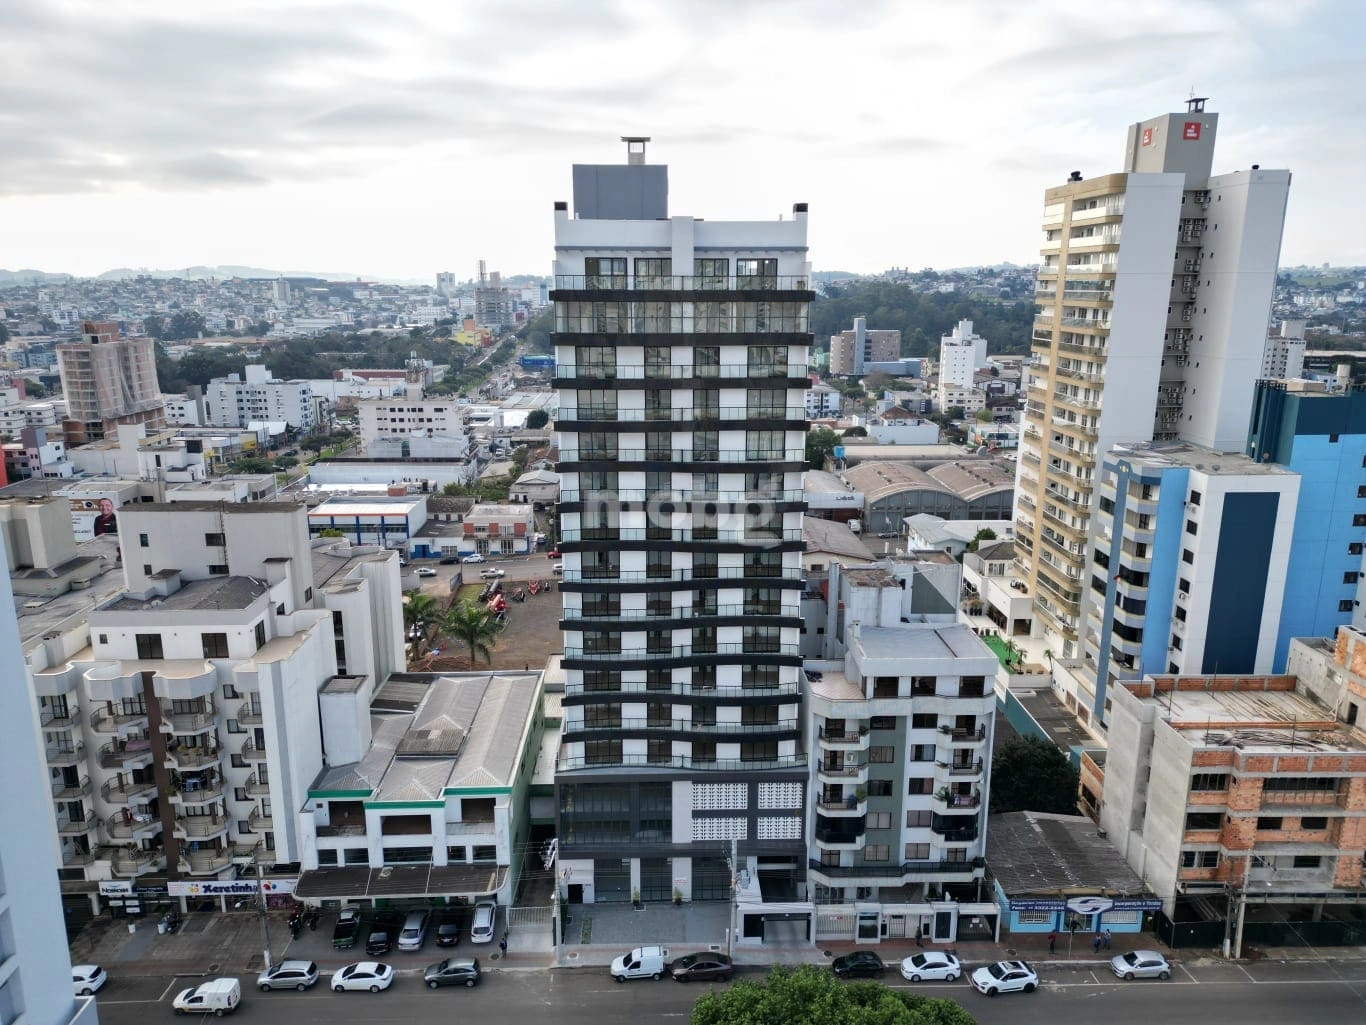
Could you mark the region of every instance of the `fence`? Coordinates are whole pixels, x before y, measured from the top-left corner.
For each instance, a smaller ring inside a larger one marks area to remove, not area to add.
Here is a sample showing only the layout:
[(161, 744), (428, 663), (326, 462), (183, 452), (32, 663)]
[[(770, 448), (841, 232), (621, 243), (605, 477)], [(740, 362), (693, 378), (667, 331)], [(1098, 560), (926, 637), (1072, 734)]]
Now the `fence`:
[(550, 930), (553, 919), (553, 909), (549, 904), (538, 906), (516, 907), (508, 908), (506, 914), (507, 928), (509, 932), (519, 928)]

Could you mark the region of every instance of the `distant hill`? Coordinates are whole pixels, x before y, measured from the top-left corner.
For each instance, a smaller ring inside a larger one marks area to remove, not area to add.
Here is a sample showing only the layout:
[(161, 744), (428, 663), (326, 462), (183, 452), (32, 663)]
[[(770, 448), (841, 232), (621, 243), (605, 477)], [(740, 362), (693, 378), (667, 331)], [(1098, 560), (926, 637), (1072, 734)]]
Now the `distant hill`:
[(0, 269), (0, 287), (30, 285), (37, 283), (63, 283), (73, 279), (72, 275), (61, 273), (53, 273), (30, 269), (23, 269), (15, 271)]

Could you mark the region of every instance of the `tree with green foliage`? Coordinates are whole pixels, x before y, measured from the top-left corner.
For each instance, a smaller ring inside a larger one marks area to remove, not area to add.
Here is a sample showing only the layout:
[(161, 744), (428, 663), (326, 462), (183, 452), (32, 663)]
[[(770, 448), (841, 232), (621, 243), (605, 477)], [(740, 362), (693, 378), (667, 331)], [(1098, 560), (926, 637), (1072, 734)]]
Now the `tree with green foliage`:
[(163, 337), (169, 340), (176, 340), (196, 338), (205, 330), (205, 321), (203, 315), (195, 311), (179, 311), (172, 315), (164, 330)]
[(275, 467), (271, 460), (258, 457), (245, 457), (232, 464), (229, 472), (236, 474), (256, 474), (273, 473)]
[(537, 409), (529, 412), (526, 422), (526, 427), (533, 430), (545, 428), (549, 424), (550, 418), (549, 413), (543, 409)]
[(990, 408), (984, 407), (975, 413), (975, 419), (981, 423), (991, 423), (995, 417), (993, 412)]
[(474, 668), (479, 657), (491, 666), (493, 648), (502, 626), (494, 618), (491, 610), (477, 605), (467, 598), (454, 604), (447, 611), (440, 624), (440, 632), (468, 647), (470, 655), (470, 669)]
[(1075, 814), (1078, 809), (1079, 774), (1063, 752), (1053, 744), (1033, 736), (1012, 737), (1003, 743), (993, 756), (989, 809), (990, 815), (1024, 810), (1048, 813)]
[(971, 541), (969, 541), (965, 548), (966, 551), (975, 553), (979, 548), (982, 541), (995, 540), (998, 536), (992, 528), (988, 527), (983, 527), (977, 531)]
[(845, 438), (864, 437), (868, 437), (868, 431), (866, 427), (859, 425), (846, 429), (841, 436)]
[(161, 339), (164, 328), (164, 319), (159, 315), (153, 314), (144, 318), (143, 324), (143, 328), (146, 335), (154, 339)]
[(47, 388), (39, 382), (31, 379), (25, 379), (24, 388), (26, 397), (31, 398), (38, 399), (46, 397), (49, 394)]
[(286, 455), (277, 456), (274, 462), (277, 469), (284, 470), (290, 469), (298, 465), (299, 461), (297, 457)]
[(777, 966), (763, 980), (738, 982), (727, 988), (716, 988), (698, 998), (690, 1017), (690, 1025), (976, 1025), (975, 1019), (954, 1000), (929, 997), (902, 990), (894, 990), (876, 982), (841, 982), (830, 972), (808, 964), (793, 970)]
[(821, 427), (807, 433), (805, 448), (805, 454), (808, 465), (811, 469), (822, 469), (827, 458), (833, 454), (833, 450), (839, 445), (840, 439), (836, 432), (828, 428)]
[(318, 536), (325, 538), (345, 538), (345, 533), (339, 528), (331, 527), (320, 530)]
[(418, 659), (425, 648), (430, 646), (430, 642), (437, 628), (443, 620), (443, 614), (437, 599), (419, 591), (408, 594), (403, 603), (403, 616), (405, 633), (408, 643), (408, 661), (412, 662)]

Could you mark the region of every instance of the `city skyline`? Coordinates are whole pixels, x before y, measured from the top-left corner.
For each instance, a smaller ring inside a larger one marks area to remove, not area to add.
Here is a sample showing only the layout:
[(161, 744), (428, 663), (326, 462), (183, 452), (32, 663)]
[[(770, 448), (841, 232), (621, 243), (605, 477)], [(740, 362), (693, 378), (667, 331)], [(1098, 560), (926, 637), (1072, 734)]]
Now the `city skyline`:
[[(1299, 4), (1153, 3), (1134, 11), (975, 2), (926, 10), (871, 3), (851, 12), (820, 1), (798, 4), (513, 4), (454, 10), (416, 2), (357, 5), (341, 13), (308, 0), (283, 8), (233, 0), (192, 15), (153, 1), (21, 3), (8, 8), (0, 61), (19, 73), (0, 132), (10, 158), (0, 189), (0, 267), (91, 275), (116, 267), (252, 264), (428, 281), (438, 269), (469, 278), (479, 257), (510, 273), (543, 273), (550, 241), (544, 212), (571, 192), (565, 163), (617, 162), (623, 133), (651, 135), (648, 161), (671, 165), (671, 208), (716, 216), (777, 216), (794, 201), (811, 204), (817, 268), (872, 273), (893, 265), (946, 267), (1037, 262), (1039, 189), (1119, 164), (1113, 126), (1181, 107), (1193, 87), (1221, 116), (1221, 164), (1290, 169), (1295, 177), (1281, 264), (1366, 264), (1366, 209), (1337, 202), (1334, 183), (1357, 175), (1363, 146), (1353, 132), (1366, 68), (1348, 49), (1364, 16), (1344, 0)], [(774, 200), (772, 211), (742, 208), (756, 187)], [(72, 245), (72, 228), (99, 244)]]

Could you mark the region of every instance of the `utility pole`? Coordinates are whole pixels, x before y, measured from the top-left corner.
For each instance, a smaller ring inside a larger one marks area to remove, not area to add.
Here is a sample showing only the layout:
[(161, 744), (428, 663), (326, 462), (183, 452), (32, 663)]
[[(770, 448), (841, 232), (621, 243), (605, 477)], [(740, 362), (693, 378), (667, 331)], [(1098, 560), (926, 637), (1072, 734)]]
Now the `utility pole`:
[(1243, 881), (1239, 896), (1233, 944), (1233, 959), (1241, 959), (1241, 950), (1249, 881), (1249, 874), (1252, 861), (1252, 855), (1250, 851), (1244, 861)]
[(738, 856), (738, 844), (736, 839), (732, 838), (731, 842), (730, 867), (732, 878), (729, 921), (727, 931), (727, 958), (733, 957), (733, 943), (736, 921), (736, 911), (738, 904), (738, 889), (739, 879)]
[(266, 910), (266, 894), (264, 886), (264, 867), (258, 856), (256, 863), (258, 887), (257, 907), (262, 933), (263, 950), (265, 969), (273, 968), (273, 960), (270, 947), (269, 922)]

